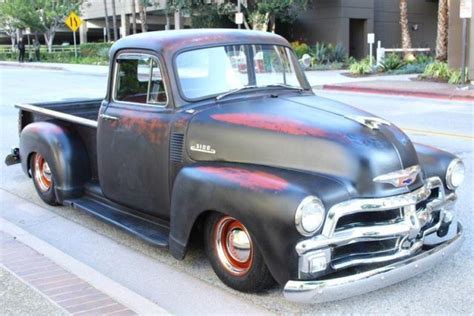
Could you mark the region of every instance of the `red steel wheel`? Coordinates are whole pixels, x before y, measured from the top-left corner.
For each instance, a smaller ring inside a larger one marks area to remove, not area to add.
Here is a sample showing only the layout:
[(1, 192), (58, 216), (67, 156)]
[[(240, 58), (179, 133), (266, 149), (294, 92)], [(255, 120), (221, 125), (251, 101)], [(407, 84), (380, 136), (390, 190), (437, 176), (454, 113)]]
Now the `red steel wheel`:
[(37, 184), (39, 188), (42, 192), (46, 192), (50, 190), (52, 186), (52, 174), (49, 166), (43, 156), (37, 153), (34, 157), (34, 179)]
[(253, 247), (251, 238), (247, 230), (241, 222), (229, 216), (224, 216), (216, 224), (214, 228), (214, 246), (221, 264), (233, 275), (240, 276), (247, 274), (252, 264), (253, 254)]
[(209, 215), (206, 219), (204, 235), (204, 240), (205, 250), (214, 271), (222, 282), (233, 289), (245, 292), (259, 292), (267, 289), (273, 286), (275, 282), (268, 268), (251, 232), (237, 219), (233, 217), (215, 212)]
[(32, 175), (34, 185), (37, 192), (41, 199), (48, 204), (53, 205), (58, 205), (56, 197), (54, 176), (49, 164), (44, 157), (44, 156), (38, 153), (34, 153), (30, 160), (30, 168)]

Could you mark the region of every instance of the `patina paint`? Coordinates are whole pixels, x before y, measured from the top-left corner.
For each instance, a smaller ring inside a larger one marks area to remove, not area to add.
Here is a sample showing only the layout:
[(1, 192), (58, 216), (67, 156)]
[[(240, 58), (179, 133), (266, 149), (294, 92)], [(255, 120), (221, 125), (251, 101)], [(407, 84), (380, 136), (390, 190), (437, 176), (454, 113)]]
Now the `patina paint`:
[(242, 187), (252, 190), (268, 190), (281, 191), (287, 188), (289, 184), (286, 180), (282, 178), (263, 171), (254, 171), (240, 168), (230, 167), (218, 167), (203, 166), (196, 168), (200, 171), (214, 175), (224, 180), (239, 184)]
[(210, 116), (215, 120), (226, 122), (232, 124), (279, 132), (294, 135), (300, 135), (318, 137), (326, 137), (327, 133), (324, 130), (307, 125), (302, 122), (289, 119), (275, 115), (238, 113), (230, 113), (226, 114), (214, 114)]

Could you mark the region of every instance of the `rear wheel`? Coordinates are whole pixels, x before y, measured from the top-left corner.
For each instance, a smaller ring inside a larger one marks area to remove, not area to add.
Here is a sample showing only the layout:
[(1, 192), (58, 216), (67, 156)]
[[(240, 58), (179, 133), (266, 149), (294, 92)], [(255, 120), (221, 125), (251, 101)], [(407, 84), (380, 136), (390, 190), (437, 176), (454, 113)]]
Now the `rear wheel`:
[(268, 269), (261, 254), (257, 248), (251, 235), (244, 225), (239, 221), (232, 217), (216, 213), (211, 215), (207, 220), (205, 235), (205, 245), (207, 255), (216, 274), (225, 284), (234, 289), (245, 292), (258, 292), (266, 289), (272, 286), (275, 282)]
[(33, 182), (36, 190), (41, 199), (46, 203), (52, 205), (58, 205), (55, 193), (55, 186), (54, 177), (48, 163), (42, 155), (38, 153), (34, 153), (30, 160), (30, 167), (32, 174)]

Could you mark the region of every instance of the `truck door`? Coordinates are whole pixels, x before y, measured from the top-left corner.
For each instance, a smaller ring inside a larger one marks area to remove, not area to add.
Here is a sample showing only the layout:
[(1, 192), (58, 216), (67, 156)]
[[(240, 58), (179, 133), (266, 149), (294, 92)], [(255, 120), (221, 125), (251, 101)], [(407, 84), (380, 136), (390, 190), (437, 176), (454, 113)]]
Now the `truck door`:
[(173, 114), (166, 90), (160, 61), (156, 56), (146, 53), (121, 53), (116, 59), (114, 67), (108, 103), (103, 105), (99, 115), (97, 140), (98, 166), (99, 179), (103, 194), (111, 200), (120, 204), (167, 219), (169, 204), (168, 157), (170, 122)]

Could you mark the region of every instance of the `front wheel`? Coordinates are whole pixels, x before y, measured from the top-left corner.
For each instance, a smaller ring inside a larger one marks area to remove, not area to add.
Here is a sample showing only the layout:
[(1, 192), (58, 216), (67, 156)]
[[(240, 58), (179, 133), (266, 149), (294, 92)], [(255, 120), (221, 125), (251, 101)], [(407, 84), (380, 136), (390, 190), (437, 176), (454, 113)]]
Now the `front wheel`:
[(274, 280), (264, 261), (263, 257), (257, 248), (249, 232), (243, 224), (235, 218), (216, 213), (208, 217), (206, 224), (205, 239), (205, 244), (206, 252), (214, 271), (223, 283), (236, 290), (246, 292), (258, 292), (269, 288), (275, 284)]
[(54, 177), (48, 163), (42, 155), (38, 153), (34, 153), (30, 160), (30, 167), (32, 174), (33, 182), (36, 190), (41, 199), (46, 203), (50, 205), (58, 205), (55, 193), (55, 186)]

